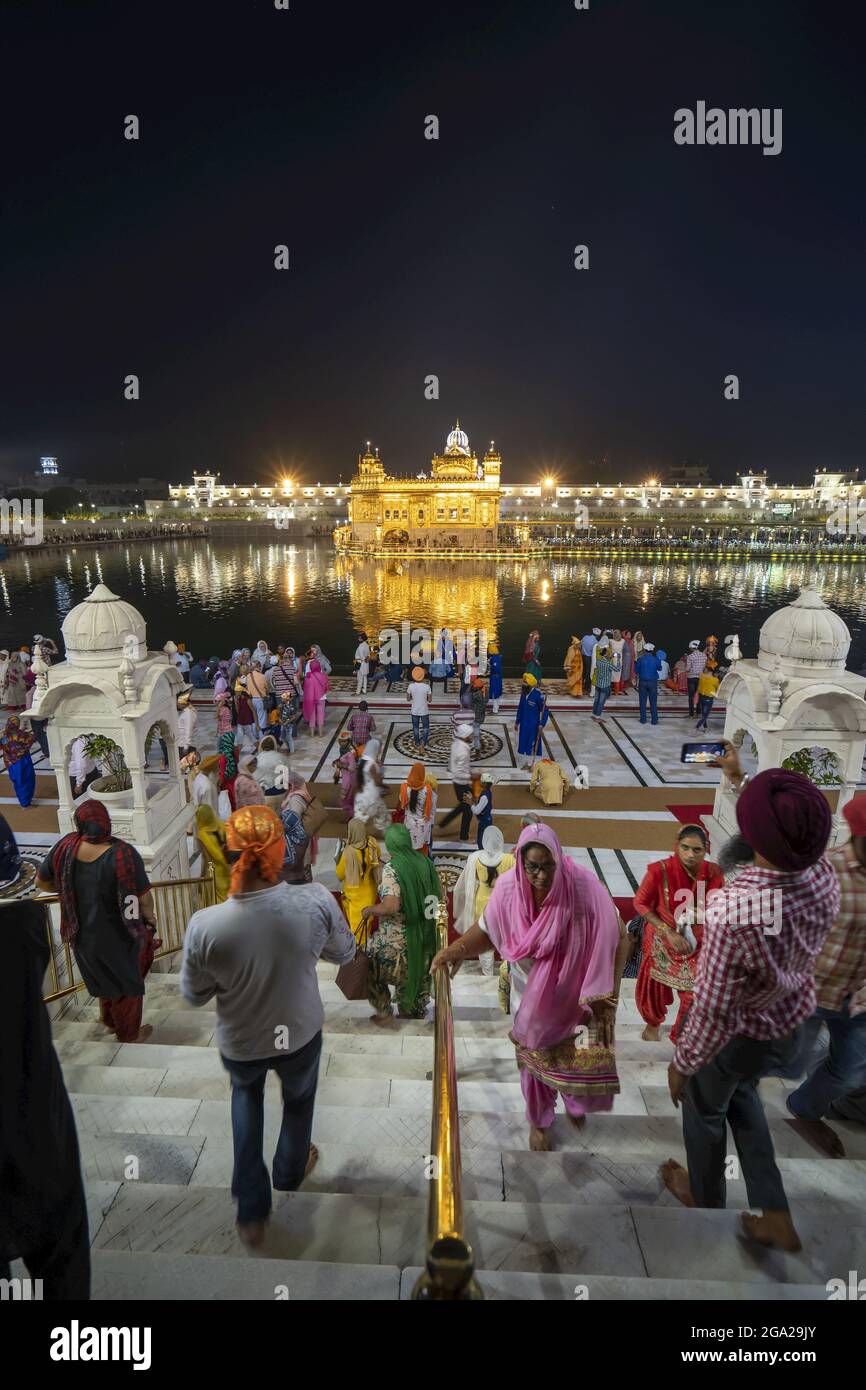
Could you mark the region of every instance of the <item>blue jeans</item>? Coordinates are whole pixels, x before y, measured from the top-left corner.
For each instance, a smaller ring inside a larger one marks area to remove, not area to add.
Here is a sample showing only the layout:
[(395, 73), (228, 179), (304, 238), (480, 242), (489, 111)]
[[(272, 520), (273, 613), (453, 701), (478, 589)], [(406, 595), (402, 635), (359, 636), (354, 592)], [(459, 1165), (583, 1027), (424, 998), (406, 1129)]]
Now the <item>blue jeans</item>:
[(426, 745), (429, 739), (430, 719), (429, 715), (411, 715), (412, 721), (413, 737), (416, 744), (422, 744)]
[(866, 1083), (866, 1013), (859, 1014), (852, 1019), (849, 1013), (850, 1000), (846, 998), (840, 1010), (835, 1011), (819, 1008), (804, 1024), (804, 1045), (800, 1055), (801, 1065), (796, 1075), (809, 1068), (822, 1024), (826, 1024), (829, 1035), (829, 1051), (798, 1088), (787, 1097), (790, 1108), (801, 1118), (815, 1120), (822, 1118), (833, 1102)]
[(601, 688), (597, 686), (593, 706), (592, 713), (598, 717), (602, 714), (605, 703), (611, 692), (611, 686)]
[(283, 1095), (283, 1119), (273, 1162), (273, 1187), (280, 1191), (295, 1191), (301, 1183), (308, 1158), (322, 1042), (321, 1031), (295, 1053), (251, 1061), (236, 1061), (220, 1056), (231, 1079), (231, 1112), (234, 1152), (232, 1194), (238, 1201), (238, 1221), (244, 1224), (268, 1218), (271, 1208), (271, 1182), (263, 1159), (264, 1091), (268, 1069), (274, 1069), (279, 1077)]
[(714, 700), (714, 696), (705, 696), (701, 695), (698, 699), (698, 710), (699, 718), (697, 727), (703, 727), (706, 731), (708, 717), (712, 710)]
[(640, 716), (640, 723), (646, 723), (646, 706), (648, 697), (651, 716), (651, 721), (654, 725), (659, 723), (657, 707), (658, 687), (658, 681), (639, 680), (638, 689)]
[(265, 733), (267, 726), (267, 717), (264, 705), (264, 699), (260, 697), (252, 697), (252, 703), (256, 718), (258, 729), (261, 736)]

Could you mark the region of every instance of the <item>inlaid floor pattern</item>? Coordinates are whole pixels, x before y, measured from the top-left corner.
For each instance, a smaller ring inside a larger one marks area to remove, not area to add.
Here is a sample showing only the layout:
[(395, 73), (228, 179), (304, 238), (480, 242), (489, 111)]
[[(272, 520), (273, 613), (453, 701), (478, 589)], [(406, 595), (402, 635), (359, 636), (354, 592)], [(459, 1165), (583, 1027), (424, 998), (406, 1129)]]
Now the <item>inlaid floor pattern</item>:
[[(214, 1011), (187, 1007), (170, 972), (149, 977), (144, 1018), (155, 1027), (148, 1044), (122, 1046), (108, 1038), (90, 1001), (54, 1025), (55, 1039), (76, 1113), (89, 1200), (96, 1299), (408, 1299), (424, 1257), (433, 1046), (431, 1022), (402, 1023), (394, 1033), (380, 1034), (370, 1024), (367, 1004), (347, 1002), (336, 989), (333, 966), (319, 966), (326, 1012), (325, 1035), (314, 1130), (321, 1161), (299, 1193), (276, 1195), (267, 1245), (252, 1258), (237, 1239), (230, 1188), (232, 1163), (228, 1083), (213, 1042)], [(742, 1181), (730, 1181), (728, 1211), (685, 1211), (663, 1190), (657, 1166), (669, 1156), (683, 1157), (680, 1119), (665, 1091), (670, 1042), (642, 1043), (631, 982), (626, 982), (617, 1031), (622, 1091), (611, 1114), (590, 1116), (580, 1130), (557, 1116), (552, 1154), (531, 1154), (506, 1016), (498, 1009), (494, 982), (467, 965), (454, 982), (466, 1230), (486, 1297), (500, 1299), (729, 1298), (826, 1299), (826, 1280), (857, 1268), (866, 1242), (866, 1132), (840, 1124), (848, 1157), (824, 1160), (795, 1134), (784, 1115), (784, 1082), (764, 1082), (762, 1092), (805, 1251), (796, 1257), (752, 1250), (737, 1237), (738, 1213), (747, 1203)], [(278, 1088), (272, 1075), (266, 1091), (266, 1158), (273, 1152), (280, 1114)]]

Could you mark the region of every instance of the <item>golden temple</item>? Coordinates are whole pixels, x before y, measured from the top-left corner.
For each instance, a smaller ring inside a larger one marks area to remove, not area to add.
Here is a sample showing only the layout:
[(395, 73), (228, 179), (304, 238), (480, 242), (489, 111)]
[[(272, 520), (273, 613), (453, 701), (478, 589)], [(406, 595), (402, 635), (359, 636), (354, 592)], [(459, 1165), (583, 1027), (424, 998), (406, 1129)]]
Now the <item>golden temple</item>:
[(350, 481), (349, 524), (337, 533), (337, 543), (418, 551), (444, 549), (487, 550), (496, 545), (499, 518), (501, 459), (492, 442), (481, 460), (471, 452), (467, 435), (458, 422), (448, 436), (444, 452), (432, 457), (430, 474), (422, 473), (414, 477), (396, 477), (386, 474), (377, 449), (373, 452), (368, 441), (366, 452), (359, 457), (357, 474)]

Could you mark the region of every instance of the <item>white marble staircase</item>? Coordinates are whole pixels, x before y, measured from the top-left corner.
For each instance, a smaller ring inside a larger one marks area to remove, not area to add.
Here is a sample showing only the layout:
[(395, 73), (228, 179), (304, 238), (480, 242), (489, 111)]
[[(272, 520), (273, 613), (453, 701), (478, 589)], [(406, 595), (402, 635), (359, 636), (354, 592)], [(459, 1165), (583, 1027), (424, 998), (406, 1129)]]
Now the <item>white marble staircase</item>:
[[(300, 1192), (276, 1195), (267, 1245), (252, 1258), (237, 1239), (230, 1191), (231, 1157), (228, 1081), (213, 1043), (214, 1010), (187, 1007), (170, 972), (149, 977), (144, 1019), (155, 1026), (149, 1043), (123, 1046), (107, 1039), (91, 1001), (54, 1024), (55, 1040), (74, 1104), (90, 1205), (94, 1298), (247, 1299), (407, 1299), (423, 1261), (427, 1194), (423, 1159), (429, 1148), (432, 1050), (432, 1024), (405, 1023), (386, 1035), (371, 1028), (367, 1004), (346, 1003), (333, 982), (334, 968), (321, 965), (327, 1024), (313, 1134), (322, 1157)], [(737, 1235), (738, 1211), (746, 1204), (742, 1182), (731, 1182), (727, 1212), (685, 1211), (663, 1190), (656, 1173), (662, 1159), (682, 1155), (680, 1120), (665, 1089), (670, 1043), (644, 1044), (631, 993), (623, 1000), (617, 1032), (622, 1093), (612, 1114), (589, 1117), (580, 1131), (559, 1115), (554, 1127), (555, 1153), (530, 1154), (507, 1019), (497, 1008), (495, 984), (467, 965), (454, 982), (466, 1234), (475, 1251), (479, 1280), (488, 1298), (826, 1298), (826, 1280), (862, 1267), (866, 1242), (866, 1131), (840, 1124), (848, 1158), (824, 1160), (794, 1133), (784, 1116), (782, 1082), (763, 1083), (763, 1095), (805, 1251), (797, 1256), (753, 1251)], [(279, 1123), (279, 1087), (271, 1075), (266, 1094), (266, 1160), (271, 1155)]]

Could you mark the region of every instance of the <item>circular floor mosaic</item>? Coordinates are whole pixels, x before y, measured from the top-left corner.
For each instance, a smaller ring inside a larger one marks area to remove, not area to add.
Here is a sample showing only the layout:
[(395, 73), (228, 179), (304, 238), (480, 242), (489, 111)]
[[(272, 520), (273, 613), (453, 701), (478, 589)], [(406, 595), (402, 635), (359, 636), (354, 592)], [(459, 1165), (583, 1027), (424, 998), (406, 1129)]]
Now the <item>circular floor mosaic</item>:
[[(452, 892), (465, 866), (468, 854), (461, 854), (450, 852), (441, 853), (434, 848), (433, 859), (442, 884), (447, 892)], [(474, 850), (476, 846), (473, 843), (469, 848)]]
[[(448, 765), (451, 745), (453, 740), (452, 725), (448, 724), (431, 725), (425, 761), (434, 764)], [(481, 754), (480, 759), (473, 759), (473, 763), (478, 763), (499, 754), (503, 748), (503, 739), (482, 727), (480, 748)], [(416, 757), (414, 738), (411, 729), (398, 733), (394, 738), (391, 746), (410, 761), (415, 761)]]

